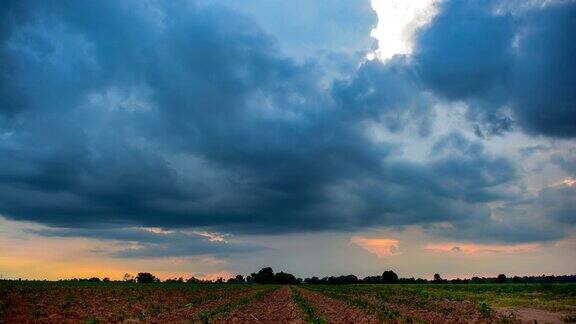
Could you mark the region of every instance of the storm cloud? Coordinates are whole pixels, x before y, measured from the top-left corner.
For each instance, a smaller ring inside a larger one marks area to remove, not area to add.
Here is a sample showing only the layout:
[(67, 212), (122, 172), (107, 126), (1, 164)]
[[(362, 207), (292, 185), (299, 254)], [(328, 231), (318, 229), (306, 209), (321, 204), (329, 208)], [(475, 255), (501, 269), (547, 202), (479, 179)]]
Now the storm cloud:
[[(481, 127), (477, 133), (503, 134), (517, 125), (528, 134), (567, 138), (576, 136), (574, 44), (567, 41), (574, 29), (575, 3), (565, 2), (514, 13), (496, 7), (497, 2), (443, 2), (436, 18), (418, 34), (414, 56), (397, 56), (387, 62), (358, 60), (371, 47), (369, 34), (354, 42), (344, 41), (352, 35), (363, 34), (375, 25), (368, 1), (358, 1), (353, 33), (331, 34), (332, 25), (320, 27), (317, 35), (308, 35), (307, 43), (319, 45), (298, 58), (293, 57), (294, 43), (283, 29), (268, 31), (258, 19), (258, 10), (229, 8), (215, 2), (98, 1), (20, 1), (3, 3), (0, 36), (0, 213), (14, 220), (28, 220), (64, 229), (42, 235), (95, 237), (126, 240), (98, 230), (117, 226), (123, 237), (143, 233), (124, 232), (133, 227), (158, 227), (166, 229), (202, 228), (233, 233), (279, 233), (328, 230), (348, 231), (375, 226), (450, 223), (460, 230), (451, 235), (516, 242), (560, 238), (565, 234), (555, 229), (536, 235), (521, 222), (493, 223), (490, 203), (520, 201), (518, 169), (510, 158), (489, 153), (481, 140), (456, 131), (433, 137), (432, 126), (436, 119), (434, 105), (448, 101), (465, 101), (471, 106), (467, 116)], [(370, 122), (395, 135), (413, 126), (421, 138), (434, 138), (425, 162), (402, 158), (402, 145), (394, 140), (375, 141), (365, 129)], [(210, 253), (219, 248), (194, 239), (183, 251), (172, 245), (173, 254)], [(565, 206), (550, 219), (573, 224), (573, 193), (567, 192)], [(339, 67), (309, 57), (320, 51)], [(146, 233), (133, 239), (143, 243), (159, 237)], [(328, 33), (334, 40), (319, 44), (314, 39)], [(168, 235), (155, 244), (186, 240)], [(143, 256), (137, 251), (126, 251), (120, 256)], [(330, 23), (347, 30), (337, 18)], [(478, 231), (480, 223), (493, 231)], [(166, 251), (149, 249), (160, 256)], [(343, 51), (358, 45), (358, 51)]]
[(471, 106), (470, 117), (479, 121), (489, 134), (496, 134), (510, 130), (516, 124), (529, 134), (566, 138), (576, 137), (576, 46), (572, 40), (576, 25), (576, 4), (572, 1), (552, 1), (544, 3), (523, 4), (512, 1), (445, 1), (440, 4), (440, 12), (429, 25), (418, 33), (414, 60), (423, 81), (437, 94), (450, 100), (464, 100)]

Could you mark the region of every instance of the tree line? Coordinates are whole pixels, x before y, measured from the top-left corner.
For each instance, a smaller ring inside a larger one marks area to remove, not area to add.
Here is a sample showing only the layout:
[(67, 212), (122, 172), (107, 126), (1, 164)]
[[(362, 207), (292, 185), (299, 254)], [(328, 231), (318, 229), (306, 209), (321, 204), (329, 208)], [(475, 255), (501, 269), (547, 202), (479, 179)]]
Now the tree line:
[[(474, 277), (467, 279), (443, 279), (439, 274), (435, 274), (432, 280), (417, 278), (400, 278), (394, 271), (390, 270), (384, 271), (382, 275), (372, 276), (368, 276), (361, 279), (354, 275), (329, 276), (320, 278), (315, 276), (303, 279), (282, 271), (275, 273), (271, 267), (265, 267), (256, 272), (247, 276), (239, 275), (229, 279), (219, 278), (215, 280), (205, 280), (192, 277), (187, 279), (181, 278), (173, 278), (162, 281), (154, 275), (148, 272), (141, 272), (134, 276), (127, 274), (124, 275), (123, 282), (146, 283), (190, 283), (194, 284), (203, 283), (211, 283), (215, 284), (232, 283), (240, 284), (245, 283), (268, 284), (379, 284), (433, 284), (437, 283), (464, 284), (505, 283), (565, 283), (576, 282), (576, 275), (566, 275), (556, 276), (552, 275), (532, 276), (518, 276), (508, 277), (504, 274), (501, 274), (496, 277)], [(100, 279), (97, 277), (66, 280), (64, 281), (92, 282), (112, 282), (109, 278)]]

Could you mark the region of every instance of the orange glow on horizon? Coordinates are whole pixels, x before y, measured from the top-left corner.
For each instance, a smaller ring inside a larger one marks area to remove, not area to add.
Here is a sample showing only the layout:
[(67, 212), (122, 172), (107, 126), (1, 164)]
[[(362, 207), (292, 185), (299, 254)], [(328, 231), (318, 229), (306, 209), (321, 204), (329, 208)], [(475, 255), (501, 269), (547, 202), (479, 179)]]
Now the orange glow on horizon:
[(397, 255), (401, 254), (399, 250), (399, 241), (395, 239), (368, 238), (360, 236), (353, 236), (350, 241), (350, 243), (357, 245), (371, 253), (375, 254), (379, 258)]
[(538, 243), (531, 243), (507, 245), (494, 245), (482, 244), (466, 243), (448, 242), (446, 243), (429, 243), (425, 245), (424, 250), (428, 252), (441, 253), (445, 253), (452, 252), (457, 253), (459, 252), (471, 254), (478, 253), (512, 253), (538, 251), (542, 245)]

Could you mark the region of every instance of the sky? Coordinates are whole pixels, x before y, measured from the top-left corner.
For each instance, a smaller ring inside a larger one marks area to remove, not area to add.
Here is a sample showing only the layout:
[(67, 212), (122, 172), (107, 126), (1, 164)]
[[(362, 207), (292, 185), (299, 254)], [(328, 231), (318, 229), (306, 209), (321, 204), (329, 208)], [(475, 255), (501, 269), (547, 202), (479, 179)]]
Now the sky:
[(362, 277), (392, 269), (401, 276), (431, 278), (435, 272), (447, 278), (476, 276), (562, 274), (576, 274), (576, 43), (576, 1), (563, 0), (422, 0), (404, 1), (382, 0), (246, 0), (6, 1), (0, 3), (0, 278), (53, 279), (96, 276), (120, 279), (126, 273), (151, 272), (162, 278), (193, 276), (210, 279), (254, 272), (267, 265), (302, 277), (353, 274)]

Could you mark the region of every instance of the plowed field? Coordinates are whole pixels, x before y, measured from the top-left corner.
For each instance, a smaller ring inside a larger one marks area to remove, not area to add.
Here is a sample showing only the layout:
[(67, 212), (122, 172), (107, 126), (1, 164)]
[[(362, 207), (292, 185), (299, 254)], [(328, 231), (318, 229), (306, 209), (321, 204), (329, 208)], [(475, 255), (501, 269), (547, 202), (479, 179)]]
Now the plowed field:
[(369, 285), (315, 285), (285, 286), (242, 284), (165, 284), (30, 282), (0, 281), (0, 323), (202, 323), (409, 323), (413, 322), (440, 323), (528, 323), (536, 320), (540, 323), (561, 323), (576, 320), (576, 285)]

